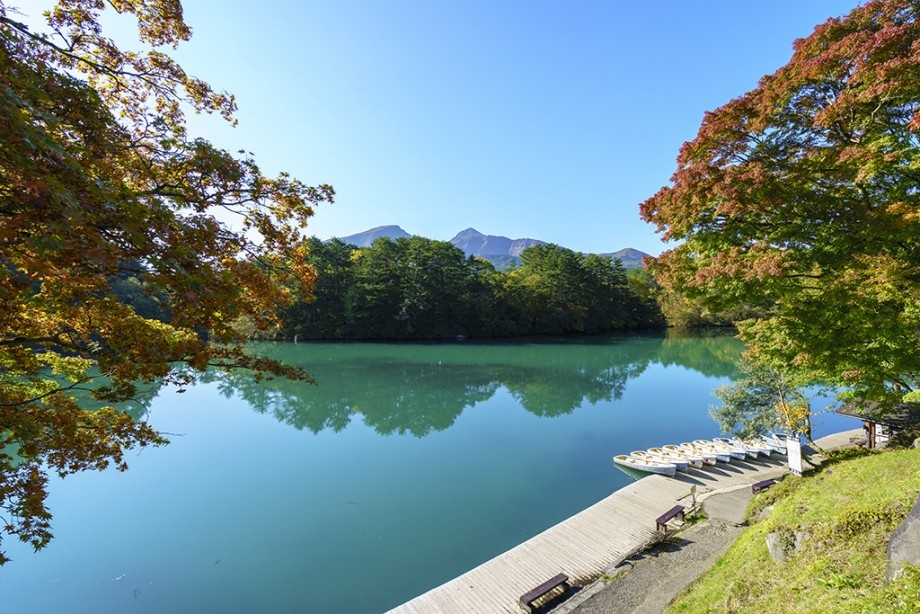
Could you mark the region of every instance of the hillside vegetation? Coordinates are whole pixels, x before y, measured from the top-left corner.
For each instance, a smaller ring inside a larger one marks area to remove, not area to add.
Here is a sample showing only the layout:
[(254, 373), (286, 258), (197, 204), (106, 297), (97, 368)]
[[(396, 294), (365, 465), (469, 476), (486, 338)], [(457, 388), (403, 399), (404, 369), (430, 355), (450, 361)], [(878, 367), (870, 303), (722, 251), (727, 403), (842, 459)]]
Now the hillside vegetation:
[(520, 267), (502, 272), (483, 259), (467, 255), (452, 243), (417, 237), (379, 238), (363, 249), (336, 239), (326, 242), (313, 238), (307, 241), (309, 252), (305, 262), (318, 272), (312, 294), (292, 286), (293, 303), (281, 313), (280, 338), (373, 340), (452, 339), (458, 336), (480, 338), (596, 333), (663, 326), (664, 322), (655, 299), (655, 284), (644, 270), (626, 271), (620, 261), (592, 254), (586, 255), (552, 244), (531, 245), (522, 251)]
[[(674, 613), (729, 612), (849, 613), (856, 612), (912, 613), (920, 611), (920, 567), (907, 568), (895, 582), (886, 584), (886, 552), (891, 535), (907, 515), (920, 490), (920, 450), (901, 450), (830, 462), (813, 474), (800, 479), (792, 476), (755, 498), (750, 508), (752, 525), (706, 575), (690, 587), (667, 611)], [(801, 547), (780, 564), (772, 560), (765, 542), (768, 534), (778, 534), (793, 544), (798, 533)]]

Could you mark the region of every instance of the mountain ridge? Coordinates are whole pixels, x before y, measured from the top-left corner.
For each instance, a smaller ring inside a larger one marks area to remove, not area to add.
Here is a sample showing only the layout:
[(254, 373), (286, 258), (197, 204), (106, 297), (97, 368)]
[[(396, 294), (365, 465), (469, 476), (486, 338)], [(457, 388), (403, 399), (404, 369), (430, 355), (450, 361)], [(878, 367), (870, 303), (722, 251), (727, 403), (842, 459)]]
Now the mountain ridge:
[(528, 247), (545, 244), (545, 242), (530, 238), (514, 239), (497, 235), (486, 235), (471, 227), (464, 230), (453, 237), (450, 242), (463, 250), (465, 254), (482, 257), (491, 256), (519, 256), (522, 251)]
[[(460, 249), (468, 256), (481, 257), (493, 263), (497, 268), (502, 269), (517, 265), (520, 261), (520, 255), (526, 248), (538, 245), (547, 245), (545, 241), (529, 238), (512, 239), (501, 235), (487, 235), (470, 227), (459, 232), (449, 241)], [(377, 238), (386, 237), (391, 239), (406, 238), (413, 236), (397, 225), (387, 225), (372, 228), (362, 232), (342, 237), (336, 237), (341, 241), (361, 247), (369, 247)], [(627, 269), (643, 267), (643, 258), (650, 255), (636, 249), (627, 247), (614, 252), (599, 253), (600, 256), (619, 259)]]

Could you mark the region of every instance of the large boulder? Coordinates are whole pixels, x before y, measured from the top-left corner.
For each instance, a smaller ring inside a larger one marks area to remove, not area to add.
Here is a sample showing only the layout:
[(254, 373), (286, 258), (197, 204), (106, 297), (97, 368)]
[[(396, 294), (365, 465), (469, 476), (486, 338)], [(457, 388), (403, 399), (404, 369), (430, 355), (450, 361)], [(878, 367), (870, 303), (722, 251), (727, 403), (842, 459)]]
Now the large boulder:
[(886, 574), (889, 581), (895, 579), (906, 564), (915, 565), (920, 565), (920, 497), (918, 497), (906, 518), (894, 533), (888, 547), (887, 566)]
[(788, 554), (792, 546), (792, 542), (786, 534), (779, 532), (772, 532), (766, 535), (765, 539), (768, 552), (772, 560), (776, 563), (783, 563), (788, 558)]
[(798, 553), (809, 536), (807, 532), (783, 530), (770, 533), (766, 535), (766, 545), (770, 556), (773, 561), (777, 563), (784, 563), (791, 556)]

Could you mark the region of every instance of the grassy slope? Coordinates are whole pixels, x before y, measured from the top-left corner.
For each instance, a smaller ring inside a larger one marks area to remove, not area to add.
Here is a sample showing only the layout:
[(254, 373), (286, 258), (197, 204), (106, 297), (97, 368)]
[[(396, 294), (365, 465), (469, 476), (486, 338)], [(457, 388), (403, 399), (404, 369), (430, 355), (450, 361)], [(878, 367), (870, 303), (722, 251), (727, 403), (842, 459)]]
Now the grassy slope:
[[(911, 568), (890, 586), (885, 583), (886, 549), (891, 535), (906, 515), (920, 490), (920, 449), (880, 453), (829, 463), (819, 471), (802, 478), (790, 476), (752, 501), (752, 525), (706, 575), (694, 584), (668, 611), (689, 613), (714, 612), (819, 612), (823, 614), (835, 612), (920, 612), (920, 568)], [(800, 550), (781, 564), (775, 563), (768, 554), (765, 538), (770, 532), (780, 532), (792, 540), (795, 530), (806, 534)], [(758, 522), (759, 511), (775, 502), (773, 509)]]

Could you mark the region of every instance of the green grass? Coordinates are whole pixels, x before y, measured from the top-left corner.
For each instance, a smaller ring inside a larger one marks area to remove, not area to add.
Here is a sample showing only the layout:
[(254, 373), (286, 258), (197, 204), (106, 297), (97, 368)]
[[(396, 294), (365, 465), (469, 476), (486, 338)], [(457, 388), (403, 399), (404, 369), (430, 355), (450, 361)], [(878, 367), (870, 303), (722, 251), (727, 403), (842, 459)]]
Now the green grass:
[[(802, 478), (791, 476), (753, 499), (749, 512), (752, 524), (709, 572), (694, 583), (667, 611), (671, 613), (735, 612), (806, 613), (920, 613), (920, 568), (909, 568), (895, 583), (887, 584), (885, 578), (887, 545), (891, 535), (909, 511), (920, 490), (920, 450), (902, 450), (854, 457), (852, 452), (832, 460), (817, 471)], [(775, 531), (794, 541), (795, 533), (804, 534), (799, 551), (782, 563), (773, 562), (766, 548), (766, 535)], [(761, 516), (761, 512), (772, 504), (772, 510)]]

